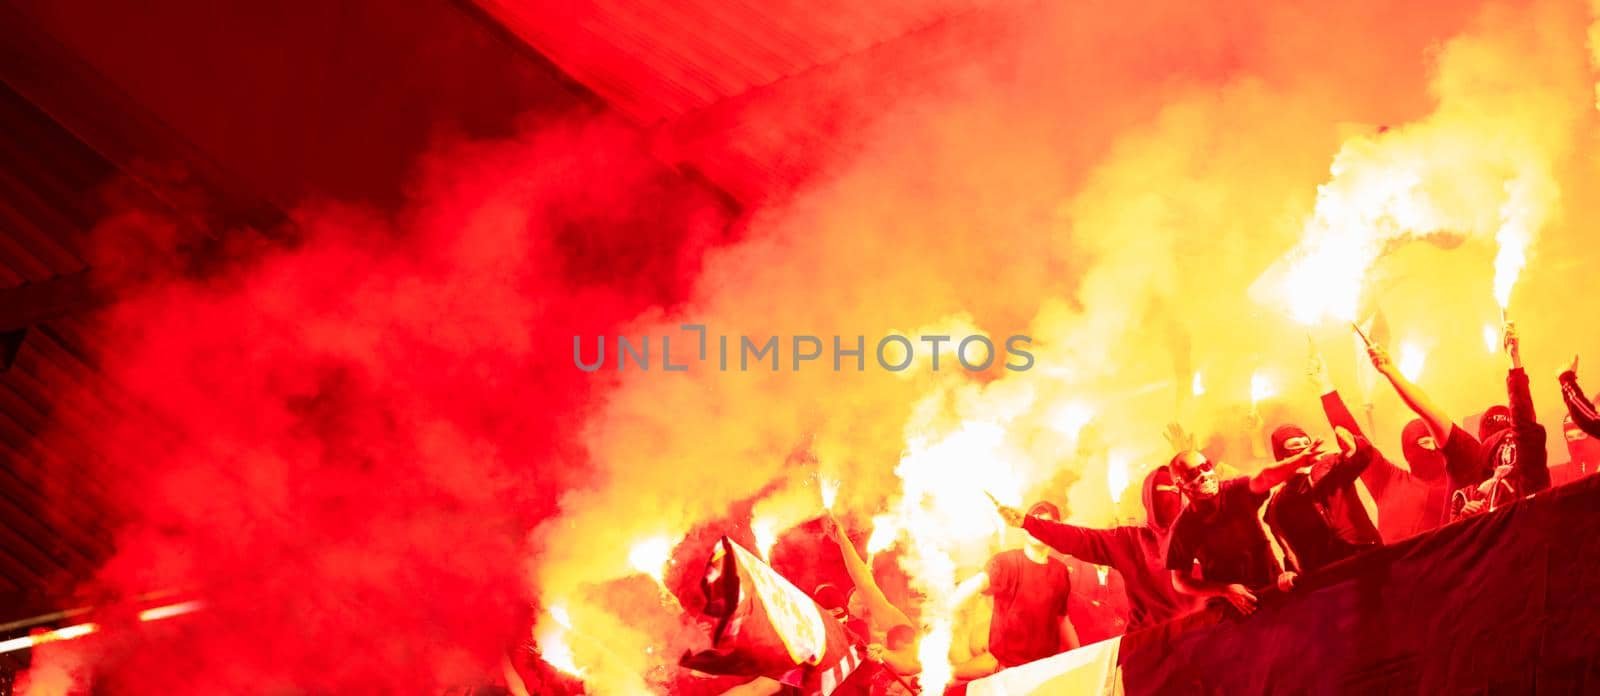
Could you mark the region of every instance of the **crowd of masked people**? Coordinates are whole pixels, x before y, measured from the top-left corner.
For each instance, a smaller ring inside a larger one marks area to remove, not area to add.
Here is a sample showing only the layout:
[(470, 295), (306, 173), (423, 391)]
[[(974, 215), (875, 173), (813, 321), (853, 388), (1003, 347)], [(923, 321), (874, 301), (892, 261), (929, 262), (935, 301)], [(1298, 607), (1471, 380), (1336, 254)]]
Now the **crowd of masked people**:
[[(1370, 361), (1416, 417), (1404, 427), (1398, 447), (1387, 451), (1371, 441), (1332, 382), (1320, 357), (1313, 356), (1307, 373), (1319, 388), (1330, 437), (1319, 437), (1297, 424), (1279, 424), (1270, 433), (1271, 461), (1254, 474), (1228, 476), (1175, 425), (1168, 428), (1175, 456), (1143, 477), (1142, 502), (1147, 516), (1141, 525), (1096, 529), (1065, 523), (1057, 506), (1041, 501), (1025, 511), (997, 504), (1001, 518), (1029, 535), (1024, 546), (996, 554), (982, 571), (956, 588), (961, 610), (949, 657), (958, 684), (1078, 647), (1080, 640), (1069, 613), (1074, 584), (1069, 562), (1111, 568), (1120, 578), (1128, 632), (1174, 619), (1209, 601), (1245, 617), (1255, 611), (1262, 591), (1293, 592), (1297, 578), (1386, 542), (1395, 542), (1462, 518), (1485, 513), (1553, 485), (1545, 428), (1538, 421), (1514, 326), (1505, 331), (1507, 404), (1489, 407), (1471, 433), (1402, 373), (1381, 346), (1369, 347)], [(848, 533), (830, 516), (823, 527), (840, 552), (850, 580), (848, 588), (830, 582), (816, 588), (813, 597), (842, 621), (865, 651), (871, 676), (861, 693), (913, 693), (919, 671), (918, 632), (907, 612), (890, 601)], [(1591, 474), (1600, 462), (1600, 414), (1578, 386), (1576, 356), (1557, 381), (1566, 409), (1563, 429), (1571, 461), (1555, 469), (1555, 485)], [(733, 693), (777, 693), (778, 683), (760, 679), (736, 688)], [(1364, 484), (1378, 512), (1375, 524), (1355, 485)], [(1389, 456), (1397, 450), (1404, 467)]]

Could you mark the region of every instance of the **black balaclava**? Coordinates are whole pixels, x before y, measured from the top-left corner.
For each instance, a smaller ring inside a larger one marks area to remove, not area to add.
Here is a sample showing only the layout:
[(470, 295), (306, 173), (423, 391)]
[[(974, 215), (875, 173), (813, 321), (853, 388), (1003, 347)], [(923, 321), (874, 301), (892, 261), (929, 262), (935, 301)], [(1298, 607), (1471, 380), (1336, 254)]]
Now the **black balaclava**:
[(1511, 413), (1508, 407), (1501, 405), (1496, 405), (1485, 411), (1480, 420), (1478, 431), (1478, 441), (1486, 443), (1495, 434), (1511, 427)]
[(1276, 460), (1280, 461), (1296, 453), (1286, 448), (1285, 443), (1291, 439), (1300, 438), (1309, 438), (1308, 434), (1300, 427), (1293, 425), (1283, 425), (1274, 430), (1270, 439), (1273, 455)]
[(1402, 447), (1403, 455), (1411, 472), (1418, 477), (1430, 481), (1443, 479), (1446, 469), (1444, 456), (1439, 449), (1444, 443), (1435, 442), (1435, 449), (1430, 449), (1423, 446), (1418, 441), (1433, 436), (1425, 421), (1419, 418), (1408, 422), (1402, 431)]
[(1571, 461), (1578, 464), (1583, 472), (1594, 471), (1600, 464), (1600, 440), (1589, 436), (1573, 423), (1570, 415), (1563, 416), (1563, 436), (1566, 443)]
[[(1184, 504), (1183, 498), (1167, 467), (1161, 466), (1151, 471), (1145, 478), (1143, 486), (1143, 502), (1146, 513), (1146, 525), (1159, 535), (1165, 535), (1182, 511)], [(1156, 502), (1158, 495), (1169, 496), (1175, 500), (1175, 504), (1168, 506), (1165, 511)]]

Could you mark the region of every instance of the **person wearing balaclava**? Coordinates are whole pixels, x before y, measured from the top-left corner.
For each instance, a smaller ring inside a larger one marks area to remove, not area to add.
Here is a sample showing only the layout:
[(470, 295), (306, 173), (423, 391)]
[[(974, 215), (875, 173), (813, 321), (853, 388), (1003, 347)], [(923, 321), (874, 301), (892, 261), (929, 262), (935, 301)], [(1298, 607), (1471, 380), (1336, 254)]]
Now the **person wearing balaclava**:
[(1481, 449), (1473, 468), (1460, 475), (1452, 474), (1453, 483), (1460, 483), (1452, 500), (1452, 518), (1456, 519), (1486, 511), (1549, 488), (1550, 482), (1545, 428), (1537, 422), (1527, 376), (1520, 359), (1520, 343), (1514, 326), (1508, 322), (1505, 331), (1505, 347), (1512, 366), (1506, 378), (1510, 407), (1495, 406), (1486, 413), (1480, 426)]
[[(1311, 572), (1380, 544), (1380, 535), (1356, 492), (1355, 481), (1372, 459), (1372, 446), (1363, 438), (1359, 438), (1344, 428), (1335, 428), (1340, 454), (1318, 457), (1290, 477), (1268, 502), (1264, 518), (1283, 551), (1289, 569), (1301, 574)], [(1312, 438), (1299, 426), (1285, 425), (1276, 429), (1271, 435), (1271, 446), (1275, 460), (1284, 460), (1309, 448)]]
[(1018, 509), (1002, 506), (998, 510), (1008, 524), (1020, 528), (1058, 552), (1092, 563), (1110, 567), (1122, 575), (1129, 606), (1129, 632), (1160, 623), (1192, 611), (1199, 605), (1194, 598), (1180, 593), (1173, 587), (1163, 561), (1164, 547), (1172, 526), (1183, 506), (1182, 496), (1165, 467), (1159, 467), (1144, 477), (1143, 500), (1146, 516), (1146, 524), (1105, 529), (1087, 528), (1032, 515), (1023, 515)]
[[(1401, 435), (1402, 452), (1407, 468), (1399, 467), (1375, 447), (1371, 447), (1369, 464), (1361, 471), (1360, 478), (1374, 500), (1378, 513), (1377, 525), (1383, 542), (1392, 543), (1435, 528), (1443, 522), (1450, 495), (1444, 457), (1426, 421), (1418, 417), (1406, 424)], [(1333, 385), (1321, 356), (1314, 353), (1307, 373), (1320, 391), (1323, 408), (1331, 427), (1348, 429), (1356, 438), (1367, 439), (1361, 427)]]
[[(1478, 440), (1462, 428), (1420, 388), (1403, 375), (1383, 347), (1373, 344), (1367, 349), (1374, 368), (1389, 381), (1399, 397), (1420, 419), (1442, 456), (1447, 491), (1458, 491), (1469, 486), (1477, 486), (1490, 476), (1481, 472), (1483, 447)], [(1493, 427), (1509, 425), (1509, 418), (1498, 419), (1487, 413), (1480, 427), (1480, 435), (1494, 434)], [(1518, 367), (1508, 382), (1520, 374), (1525, 386), (1526, 375)], [(1450, 521), (1447, 508), (1439, 523)], [(1413, 432), (1408, 425), (1408, 437)]]

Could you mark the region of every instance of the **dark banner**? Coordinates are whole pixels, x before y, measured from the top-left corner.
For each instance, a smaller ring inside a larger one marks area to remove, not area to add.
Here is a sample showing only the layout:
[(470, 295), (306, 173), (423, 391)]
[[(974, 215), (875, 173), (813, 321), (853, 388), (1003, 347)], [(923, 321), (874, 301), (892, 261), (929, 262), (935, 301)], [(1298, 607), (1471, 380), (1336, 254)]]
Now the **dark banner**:
[(1265, 595), (1256, 614), (1244, 619), (1216, 606), (1171, 624), (1126, 636), (1121, 648), (1125, 694), (1449, 694), (1600, 693), (1600, 478), (1592, 476), (1513, 505), (1354, 558), (1304, 578), (1294, 593)]

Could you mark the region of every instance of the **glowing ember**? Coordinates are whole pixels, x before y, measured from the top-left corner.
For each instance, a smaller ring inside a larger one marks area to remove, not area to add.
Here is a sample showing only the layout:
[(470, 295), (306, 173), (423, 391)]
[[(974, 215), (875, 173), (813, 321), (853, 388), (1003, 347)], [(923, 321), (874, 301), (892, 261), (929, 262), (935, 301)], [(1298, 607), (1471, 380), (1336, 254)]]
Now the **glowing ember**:
[(1491, 324), (1485, 324), (1483, 331), (1483, 336), (1486, 348), (1491, 353), (1497, 353), (1500, 348), (1500, 340), (1499, 329), (1495, 326)]
[(1193, 375), (1191, 391), (1194, 396), (1203, 396), (1206, 392), (1202, 379), (1201, 373), (1197, 371)]
[(1409, 380), (1416, 381), (1422, 372), (1427, 355), (1418, 343), (1411, 341), (1406, 341), (1400, 345), (1398, 353), (1398, 367), (1403, 376)]
[(1257, 370), (1251, 377), (1251, 401), (1253, 406), (1276, 395), (1276, 387), (1270, 377), (1265, 372)]
[(659, 583), (663, 582), (666, 568), (671, 559), (671, 554), (673, 546), (671, 539), (665, 536), (650, 538), (637, 543), (632, 548), (629, 553), (629, 562), (632, 568), (655, 579)]

